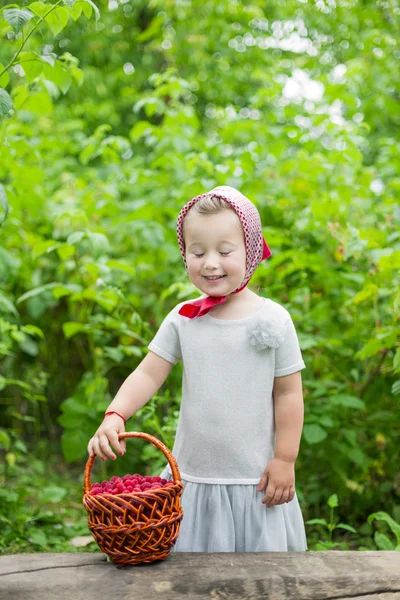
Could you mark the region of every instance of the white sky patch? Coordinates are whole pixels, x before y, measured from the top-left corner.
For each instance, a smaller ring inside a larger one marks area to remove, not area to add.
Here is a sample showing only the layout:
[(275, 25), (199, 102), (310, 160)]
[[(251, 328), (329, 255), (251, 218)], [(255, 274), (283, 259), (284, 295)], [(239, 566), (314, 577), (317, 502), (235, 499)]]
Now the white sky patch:
[(371, 191), (372, 191), (376, 194), (382, 194), (385, 188), (383, 181), (380, 179), (376, 179), (372, 181), (371, 180), (370, 187)]
[(344, 78), (345, 72), (346, 74), (347, 69), (346, 65), (342, 64), (337, 64), (333, 69), (330, 74), (330, 78), (332, 82), (339, 83), (344, 83), (345, 79)]
[(230, 41), (231, 48), (237, 46), (237, 51), (243, 51), (242, 46), (257, 44), (259, 48), (263, 49), (276, 48), (301, 54), (306, 53), (311, 56), (315, 56), (319, 53), (312, 40), (308, 36), (308, 32), (303, 20), (301, 19), (283, 21), (275, 20), (270, 24), (267, 19), (259, 19), (255, 18), (250, 22), (250, 26), (257, 32), (269, 32), (265, 35), (256, 35), (253, 42), (248, 43), (250, 40), (247, 33), (243, 40), (244, 44), (237, 37)]
[(286, 79), (285, 85), (283, 89), (283, 97), (291, 100), (295, 99), (299, 100), (304, 99), (317, 102), (322, 100), (324, 89), (323, 84), (315, 80), (310, 79), (309, 75), (304, 71), (300, 69), (294, 69), (291, 77)]

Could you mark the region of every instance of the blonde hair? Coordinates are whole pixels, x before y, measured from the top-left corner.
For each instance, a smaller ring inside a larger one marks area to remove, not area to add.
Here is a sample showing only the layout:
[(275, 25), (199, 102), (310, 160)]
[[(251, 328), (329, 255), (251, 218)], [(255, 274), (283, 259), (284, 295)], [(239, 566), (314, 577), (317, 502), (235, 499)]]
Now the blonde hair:
[(235, 212), (232, 206), (226, 201), (217, 196), (212, 195), (204, 197), (199, 200), (190, 208), (189, 212), (193, 211), (198, 213), (207, 215), (214, 214), (226, 209), (231, 210)]
[(185, 223), (187, 218), (196, 214), (207, 215), (211, 215), (219, 213), (225, 210), (230, 210), (236, 212), (229, 202), (226, 201), (217, 196), (212, 195), (210, 196), (206, 196), (197, 201), (189, 210), (184, 219), (182, 225), (182, 231), (184, 235)]

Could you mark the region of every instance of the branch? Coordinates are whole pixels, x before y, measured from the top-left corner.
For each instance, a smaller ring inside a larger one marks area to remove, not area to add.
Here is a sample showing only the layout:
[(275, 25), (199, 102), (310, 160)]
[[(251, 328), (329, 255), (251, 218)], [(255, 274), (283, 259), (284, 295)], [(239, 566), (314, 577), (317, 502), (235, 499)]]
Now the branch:
[(22, 43), (20, 47), (15, 55), (11, 60), (8, 65), (4, 67), (0, 73), (0, 77), (13, 65), (30, 37), (33, 33), (46, 18), (58, 5), (62, 3), (63, 0), (58, 0), (58, 2), (54, 5), (52, 7), (48, 12), (43, 15), (29, 33)]
[(383, 352), (379, 361), (375, 367), (370, 373), (367, 379), (367, 380), (360, 390), (359, 394), (361, 399), (362, 395), (363, 396), (369, 385), (373, 379), (378, 373), (384, 361), (389, 350), (387, 347)]

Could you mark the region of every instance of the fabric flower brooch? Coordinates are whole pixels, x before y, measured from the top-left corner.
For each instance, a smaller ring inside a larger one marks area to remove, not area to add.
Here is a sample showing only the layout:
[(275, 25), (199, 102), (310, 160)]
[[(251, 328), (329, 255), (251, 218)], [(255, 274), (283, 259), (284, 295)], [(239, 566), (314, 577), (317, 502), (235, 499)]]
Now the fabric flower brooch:
[(268, 348), (277, 348), (283, 342), (286, 329), (285, 324), (275, 319), (270, 318), (268, 319), (262, 319), (248, 327), (248, 335), (250, 343), (257, 351), (262, 351)]

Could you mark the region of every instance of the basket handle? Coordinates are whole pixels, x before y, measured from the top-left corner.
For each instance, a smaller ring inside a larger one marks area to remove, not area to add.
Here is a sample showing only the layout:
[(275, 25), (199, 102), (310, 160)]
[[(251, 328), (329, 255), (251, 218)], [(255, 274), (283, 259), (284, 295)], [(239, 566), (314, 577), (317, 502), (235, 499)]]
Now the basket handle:
[[(121, 440), (127, 438), (141, 438), (146, 440), (161, 450), (167, 459), (171, 467), (173, 479), (175, 483), (181, 483), (181, 477), (177, 463), (170, 450), (156, 437), (143, 432), (126, 432), (118, 434), (118, 439)], [(90, 479), (93, 465), (96, 455), (89, 457), (86, 464), (84, 472), (84, 492), (85, 494), (89, 492), (91, 487)]]

